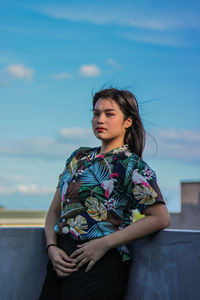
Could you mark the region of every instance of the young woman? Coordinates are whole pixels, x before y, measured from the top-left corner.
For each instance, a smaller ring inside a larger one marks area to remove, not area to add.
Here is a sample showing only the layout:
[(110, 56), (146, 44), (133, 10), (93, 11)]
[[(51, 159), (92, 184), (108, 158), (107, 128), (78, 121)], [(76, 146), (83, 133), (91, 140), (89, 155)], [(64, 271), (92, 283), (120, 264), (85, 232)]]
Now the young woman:
[[(143, 151), (145, 144), (145, 133), (139, 113), (137, 100), (131, 92), (112, 88), (101, 90), (93, 96), (93, 114), (92, 125), (94, 134), (101, 142), (101, 146), (93, 148), (82, 147), (74, 151), (67, 161), (64, 171), (60, 176), (56, 192), (46, 218), (45, 229), (47, 248), (47, 253), (50, 259), (47, 268), (47, 274), (39, 300), (112, 300), (123, 299), (128, 280), (130, 257), (127, 244), (146, 235), (168, 227), (170, 222), (169, 214), (156, 180), (156, 174), (142, 158)], [(134, 209), (139, 209), (146, 217), (132, 223), (131, 216)]]

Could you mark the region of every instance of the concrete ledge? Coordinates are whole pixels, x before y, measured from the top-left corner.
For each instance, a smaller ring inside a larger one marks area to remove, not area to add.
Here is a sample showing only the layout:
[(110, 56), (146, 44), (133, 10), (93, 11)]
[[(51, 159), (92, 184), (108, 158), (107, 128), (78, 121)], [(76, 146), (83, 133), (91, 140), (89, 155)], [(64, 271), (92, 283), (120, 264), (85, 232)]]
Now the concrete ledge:
[[(153, 234), (132, 243), (130, 246), (133, 259), (126, 300), (187, 300), (185, 299), (199, 300), (200, 290), (200, 231), (172, 230), (164, 230), (158, 233)], [(10, 227), (8, 228), (0, 228), (0, 292), (0, 300), (37, 300), (42, 286), (45, 275), (47, 258), (44, 251), (45, 247), (44, 232), (44, 228), (32, 228), (26, 227), (24, 228)]]
[(0, 300), (37, 300), (46, 272), (45, 267), (47, 260), (45, 253), (45, 249), (44, 228), (24, 228), (11, 227), (7, 228), (0, 228), (0, 293)]
[(137, 241), (131, 244), (133, 260), (130, 277), (127, 300), (161, 300), (190, 300), (188, 299), (196, 300), (200, 299), (200, 231), (165, 230)]

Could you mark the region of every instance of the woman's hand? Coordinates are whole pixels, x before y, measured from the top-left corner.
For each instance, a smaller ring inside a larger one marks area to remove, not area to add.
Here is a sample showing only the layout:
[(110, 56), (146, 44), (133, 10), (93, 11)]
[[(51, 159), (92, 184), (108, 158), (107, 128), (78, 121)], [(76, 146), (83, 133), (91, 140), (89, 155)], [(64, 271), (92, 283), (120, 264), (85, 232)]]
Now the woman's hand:
[(53, 246), (48, 249), (48, 255), (52, 263), (54, 269), (59, 277), (67, 277), (71, 275), (73, 273), (77, 271), (78, 271), (78, 269), (74, 260), (75, 259), (70, 258), (63, 250), (57, 247)]
[(102, 238), (98, 238), (100, 239), (95, 239), (88, 242), (86, 242), (77, 246), (80, 249), (75, 250), (70, 256), (71, 259), (72, 257), (77, 265), (77, 268), (79, 268), (86, 263), (89, 262), (87, 267), (85, 271), (88, 272), (94, 265), (108, 250), (107, 246), (106, 245), (103, 241)]

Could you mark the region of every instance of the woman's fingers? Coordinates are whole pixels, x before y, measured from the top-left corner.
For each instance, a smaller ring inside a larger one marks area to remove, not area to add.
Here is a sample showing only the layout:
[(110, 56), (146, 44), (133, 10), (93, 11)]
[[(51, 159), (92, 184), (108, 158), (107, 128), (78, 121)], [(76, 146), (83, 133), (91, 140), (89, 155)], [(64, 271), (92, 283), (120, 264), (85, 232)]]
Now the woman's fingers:
[(62, 255), (59, 255), (55, 256), (52, 260), (52, 262), (56, 265), (60, 265), (66, 268), (73, 268), (76, 264), (76, 262), (74, 260), (70, 259), (66, 261), (63, 257)]
[(77, 265), (77, 267), (78, 269), (83, 266), (83, 265), (89, 261), (89, 259), (87, 258), (83, 258)]
[(72, 259), (81, 254), (83, 251), (82, 249), (77, 249), (79, 250), (75, 250), (70, 256), (71, 260)]
[(64, 260), (60, 258), (58, 260), (57, 258), (54, 262), (55, 265), (59, 265), (65, 268), (73, 268), (77, 265), (76, 264), (75, 262), (71, 263), (68, 263)]
[(88, 258), (85, 253), (82, 253), (77, 256), (76, 257), (74, 260), (76, 264), (80, 263), (80, 260), (81, 262), (84, 258), (84, 260), (87, 259), (88, 259)]
[(62, 258), (63, 259), (67, 262), (69, 263), (73, 263), (75, 261), (67, 255), (62, 249), (60, 249), (60, 253), (59, 253)]
[(60, 270), (55, 270), (58, 276), (58, 277), (62, 278), (70, 276), (70, 274), (63, 274), (65, 273), (58, 271)]
[(87, 272), (93, 267), (97, 260), (98, 261), (107, 251), (107, 250), (103, 244), (97, 239), (96, 240), (92, 240), (83, 244), (77, 246), (78, 249), (73, 252), (70, 256), (70, 258), (74, 259), (74, 261), (77, 265), (78, 269), (79, 268), (88, 262), (86, 269)]
[(50, 247), (48, 250), (48, 255), (51, 260), (55, 260), (56, 258), (61, 257), (67, 261), (70, 262), (72, 261), (68, 255), (61, 249), (58, 247)]
[(67, 277), (68, 277), (73, 273), (67, 272), (68, 273), (60, 271), (59, 269), (55, 269), (56, 272), (58, 276), (62, 278)]
[(55, 265), (55, 269), (58, 270), (64, 274), (70, 274), (76, 271), (78, 271), (78, 268), (77, 267), (73, 268), (66, 268), (61, 265)]
[(91, 260), (88, 265), (86, 269), (84, 270), (87, 272), (93, 267), (96, 262), (96, 261)]
[[(96, 261), (93, 257), (93, 255), (89, 253), (87, 253), (86, 249), (85, 249), (81, 248), (83, 249), (77, 250), (73, 253), (73, 257), (75, 257), (74, 260), (77, 265), (77, 268), (80, 268), (81, 267), (88, 262), (89, 262), (89, 269), (88, 268), (87, 266), (88, 271), (89, 270), (90, 270), (95, 263)], [(71, 256), (72, 258), (72, 255)]]
[(75, 263), (76, 265), (75, 259), (73, 259), (66, 255), (68, 254), (64, 253), (64, 256), (62, 253), (60, 256), (61, 260), (62, 258), (62, 263), (65, 265), (69, 264), (73, 266)]
[(54, 261), (53, 265), (56, 272), (59, 277), (67, 277), (71, 275), (73, 273), (77, 271), (78, 271), (77, 265), (74, 263), (67, 263), (66, 261), (62, 260), (58, 259), (60, 260)]
[(61, 249), (57, 247), (52, 247), (48, 250), (50, 250), (48, 254), (49, 254), (49, 258), (51, 259), (53, 266), (58, 276), (63, 277), (64, 277), (68, 276), (74, 272), (78, 271), (77, 265), (74, 260), (75, 259), (72, 259)]

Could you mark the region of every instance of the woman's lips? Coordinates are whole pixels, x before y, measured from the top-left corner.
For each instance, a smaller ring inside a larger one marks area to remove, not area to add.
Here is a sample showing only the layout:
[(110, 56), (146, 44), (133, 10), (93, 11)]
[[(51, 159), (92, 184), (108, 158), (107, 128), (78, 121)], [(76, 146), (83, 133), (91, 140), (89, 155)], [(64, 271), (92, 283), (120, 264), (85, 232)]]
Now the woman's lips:
[(105, 128), (104, 128), (99, 127), (95, 129), (100, 132), (101, 132), (105, 130)]

